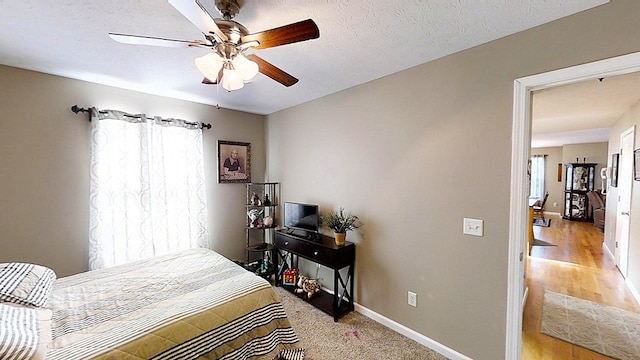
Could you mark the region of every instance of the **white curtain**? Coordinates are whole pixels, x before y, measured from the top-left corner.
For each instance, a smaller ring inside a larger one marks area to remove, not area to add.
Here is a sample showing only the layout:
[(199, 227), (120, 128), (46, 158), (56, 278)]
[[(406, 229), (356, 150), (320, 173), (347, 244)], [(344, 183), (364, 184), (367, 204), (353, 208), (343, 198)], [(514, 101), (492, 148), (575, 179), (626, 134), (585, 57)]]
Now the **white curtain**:
[(530, 198), (536, 198), (542, 200), (545, 194), (545, 155), (535, 155), (531, 157), (531, 169)]
[(207, 212), (204, 174), (202, 132), (199, 125), (175, 119), (148, 118), (144, 115), (130, 115), (114, 110), (99, 111), (92, 108), (92, 139), (91, 144), (89, 266), (91, 270), (117, 265), (178, 250), (207, 246)]

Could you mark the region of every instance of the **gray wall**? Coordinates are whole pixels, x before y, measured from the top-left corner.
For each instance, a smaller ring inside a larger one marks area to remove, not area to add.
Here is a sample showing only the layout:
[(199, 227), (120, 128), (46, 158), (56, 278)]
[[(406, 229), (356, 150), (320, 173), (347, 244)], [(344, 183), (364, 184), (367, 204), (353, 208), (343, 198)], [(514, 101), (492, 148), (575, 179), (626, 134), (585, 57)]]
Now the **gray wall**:
[[(640, 28), (637, 24), (640, 2), (629, 0), (618, 1), (465, 51), (268, 116), (268, 172), (270, 179), (282, 181), (282, 195), (285, 200), (318, 203), (324, 211), (342, 206), (360, 216), (365, 224), (359, 232), (347, 234), (357, 245), (356, 276), (357, 302), (370, 309), (474, 359), (503, 359), (505, 352), (505, 337), (510, 186), (511, 136), (513, 113), (513, 81), (518, 78), (640, 50)], [(484, 238), (462, 235), (463, 217), (484, 219)], [(407, 306), (407, 290), (418, 293), (418, 308)]]
[[(587, 163), (596, 163), (594, 183), (595, 185), (595, 190), (601, 190), (602, 183), (600, 175), (600, 169), (607, 166), (608, 147), (608, 143), (604, 142), (598, 143), (572, 144), (563, 145), (562, 147), (536, 148), (531, 150), (531, 155), (547, 155), (545, 165), (545, 185), (546, 189), (549, 193), (549, 197), (545, 206), (545, 212), (553, 212), (562, 215), (564, 211), (564, 194), (566, 175), (566, 168), (564, 164), (576, 162), (577, 157), (580, 163), (584, 162), (585, 157)], [(558, 182), (557, 171), (558, 163), (563, 163), (561, 181)], [(558, 206), (553, 206), (555, 202)]]
[[(0, 125), (0, 261), (21, 260), (44, 263), (64, 275), (87, 269), (88, 122), (68, 109), (74, 104), (212, 122), (215, 128), (205, 132), (205, 154), (209, 184), (211, 247), (230, 257), (242, 257), (244, 230), (244, 186), (216, 183), (216, 140), (251, 141), (254, 181), (266, 171), (268, 180), (282, 182), (282, 199), (318, 203), (324, 211), (342, 206), (362, 217), (365, 227), (347, 236), (357, 243), (356, 287), (358, 303), (476, 360), (504, 359), (506, 315), (513, 79), (640, 50), (639, 2), (635, 0), (614, 0), (609, 4), (268, 116), (266, 129), (262, 117), (96, 85), (0, 66)], [(462, 235), (462, 217), (484, 219), (484, 238)], [(407, 289), (418, 293), (418, 308), (407, 307)], [(638, 263), (632, 272), (638, 276)]]
[(212, 129), (204, 131), (205, 175), (208, 179), (209, 221), (210, 247), (229, 257), (243, 258), (245, 215), (245, 186), (241, 184), (217, 184), (217, 139), (248, 142), (252, 143), (252, 174), (255, 181), (263, 180), (265, 169), (264, 132), (264, 117), (230, 110), (217, 110), (213, 107), (134, 92), (4, 66), (0, 67), (0, 190), (0, 261), (28, 261), (50, 266), (61, 276), (86, 271), (88, 267), (87, 248), (88, 231), (89, 145), (90, 125), (85, 114), (74, 114), (69, 108), (74, 105), (122, 110), (131, 113), (140, 113), (212, 123)]
[[(627, 281), (632, 285), (636, 292), (640, 290), (640, 187), (638, 181), (632, 181), (632, 189), (631, 196), (629, 250), (628, 275)], [(620, 134), (635, 125), (635, 142), (634, 149), (640, 148), (640, 102), (626, 112), (614, 125), (611, 129), (609, 141), (609, 166), (611, 166), (611, 155), (614, 153), (620, 153)], [(618, 203), (617, 199), (618, 195), (618, 188), (609, 186), (606, 202), (605, 237), (605, 243), (608, 248), (613, 254), (615, 250), (616, 232), (616, 219)]]
[[(585, 157), (587, 163), (596, 163), (595, 174), (595, 189), (601, 189), (602, 185), (602, 180), (600, 176), (600, 172), (603, 167), (607, 167), (608, 157), (608, 142), (603, 142), (599, 143), (578, 144), (564, 145), (563, 148), (563, 162), (566, 163), (576, 162), (578, 158), (580, 163), (584, 162)], [(566, 168), (565, 170), (565, 176), (566, 174)]]

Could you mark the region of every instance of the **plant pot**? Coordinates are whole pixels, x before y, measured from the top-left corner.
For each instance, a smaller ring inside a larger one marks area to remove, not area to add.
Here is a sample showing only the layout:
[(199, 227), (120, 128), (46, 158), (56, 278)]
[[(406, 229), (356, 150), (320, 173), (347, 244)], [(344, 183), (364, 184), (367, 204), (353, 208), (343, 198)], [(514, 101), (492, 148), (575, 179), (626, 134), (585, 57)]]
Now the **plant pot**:
[(346, 234), (347, 233), (335, 233), (335, 241), (336, 245), (341, 246), (345, 244)]

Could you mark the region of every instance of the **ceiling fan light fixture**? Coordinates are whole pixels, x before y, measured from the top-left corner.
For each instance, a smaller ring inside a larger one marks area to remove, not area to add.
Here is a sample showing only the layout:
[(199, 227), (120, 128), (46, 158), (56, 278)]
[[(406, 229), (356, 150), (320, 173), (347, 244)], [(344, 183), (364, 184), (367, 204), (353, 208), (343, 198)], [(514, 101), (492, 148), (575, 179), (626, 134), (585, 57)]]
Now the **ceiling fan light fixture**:
[(232, 68), (225, 66), (223, 70), (223, 74), (222, 83), (223, 88), (228, 91), (232, 91), (241, 89), (245, 85), (238, 71)]
[(218, 79), (218, 75), (220, 70), (223, 65), (223, 59), (218, 55), (214, 53), (209, 53), (206, 55), (195, 59), (196, 66), (201, 73), (207, 78), (213, 81)]
[(248, 59), (240, 52), (232, 61), (234, 68), (239, 72), (240, 78), (244, 81), (249, 81), (255, 77), (259, 71), (259, 67), (258, 64)]

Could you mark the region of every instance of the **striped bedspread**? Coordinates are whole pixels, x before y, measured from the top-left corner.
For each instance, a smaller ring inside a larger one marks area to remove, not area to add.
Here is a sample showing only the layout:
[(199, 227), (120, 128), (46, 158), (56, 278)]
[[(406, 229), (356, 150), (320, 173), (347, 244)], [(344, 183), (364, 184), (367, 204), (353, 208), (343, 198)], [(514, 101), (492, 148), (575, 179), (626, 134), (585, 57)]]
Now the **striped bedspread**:
[(88, 272), (55, 280), (48, 306), (52, 311), (52, 341), (46, 358), (51, 360), (98, 359), (271, 359), (281, 350), (296, 348), (298, 340), (275, 293), (267, 281), (245, 270), (217, 253), (202, 248), (145, 260), (112, 268)]

